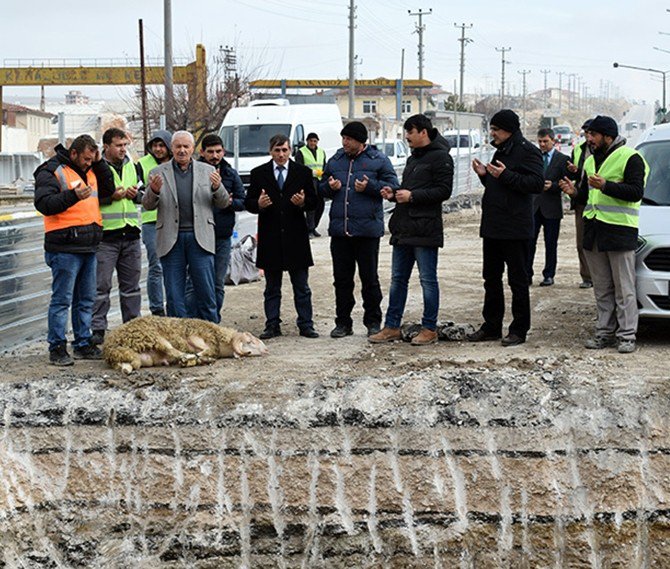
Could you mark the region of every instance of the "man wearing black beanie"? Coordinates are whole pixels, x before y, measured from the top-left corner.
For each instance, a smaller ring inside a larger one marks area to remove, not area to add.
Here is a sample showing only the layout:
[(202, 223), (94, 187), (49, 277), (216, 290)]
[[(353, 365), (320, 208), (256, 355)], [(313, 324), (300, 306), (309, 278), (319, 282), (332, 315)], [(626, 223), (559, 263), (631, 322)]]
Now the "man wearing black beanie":
[(506, 265), (512, 296), (512, 307), (513, 319), (507, 336), (501, 340), (502, 346), (513, 346), (525, 342), (531, 319), (527, 262), (529, 240), (533, 237), (533, 203), (532, 194), (540, 194), (544, 188), (543, 161), (540, 151), (521, 135), (519, 118), (512, 110), (504, 109), (492, 116), (490, 123), (490, 134), (496, 151), (488, 165), (477, 159), (473, 160), (473, 168), (484, 186), (480, 235), (483, 239), (483, 272), (485, 295), (483, 311), (484, 322), (476, 332), (467, 337), (472, 342), (491, 341), (501, 339), (505, 304), (502, 278)]
[(635, 276), (635, 251), (637, 247), (639, 212), (648, 166), (640, 154), (626, 145), (626, 140), (619, 135), (616, 121), (609, 116), (596, 116), (587, 127), (587, 141), (592, 153), (584, 162), (584, 173), (588, 181), (588, 200), (584, 210), (584, 227), (583, 246), (592, 278), (597, 310), (596, 334), (584, 343), (587, 349), (600, 349), (616, 346), (619, 353), (635, 352), (638, 317)]

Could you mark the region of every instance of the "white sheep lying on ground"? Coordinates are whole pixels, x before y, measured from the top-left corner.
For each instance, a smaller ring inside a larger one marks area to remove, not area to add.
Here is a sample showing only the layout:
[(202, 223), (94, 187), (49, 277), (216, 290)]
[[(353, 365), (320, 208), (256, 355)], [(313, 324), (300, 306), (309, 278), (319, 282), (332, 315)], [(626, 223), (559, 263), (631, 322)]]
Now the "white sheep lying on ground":
[(267, 353), (267, 348), (263, 342), (249, 333), (222, 327), (210, 322), (197, 319), (148, 316), (131, 320), (108, 333), (103, 344), (103, 356), (108, 365), (127, 374), (141, 367), (162, 366), (178, 364), (184, 367), (213, 362), (216, 358), (259, 356)]

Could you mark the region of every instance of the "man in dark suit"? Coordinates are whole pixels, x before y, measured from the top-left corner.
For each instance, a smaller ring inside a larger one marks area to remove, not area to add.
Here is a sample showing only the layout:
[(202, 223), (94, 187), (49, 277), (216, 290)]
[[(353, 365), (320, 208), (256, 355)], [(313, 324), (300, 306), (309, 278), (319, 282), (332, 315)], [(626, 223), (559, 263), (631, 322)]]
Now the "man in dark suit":
[(546, 128), (538, 130), (538, 145), (542, 153), (544, 177), (544, 185), (542, 193), (534, 197), (534, 238), (529, 241), (528, 270), (529, 284), (533, 276), (533, 265), (540, 229), (543, 228), (545, 248), (545, 261), (542, 280), (540, 286), (553, 286), (557, 264), (557, 249), (561, 220), (563, 216), (562, 193), (558, 183), (567, 173), (568, 157), (560, 152), (555, 147), (555, 136), (553, 130)]
[(266, 318), (265, 330), (259, 338), (268, 339), (281, 335), (280, 323), (281, 289), (283, 272), (288, 270), (293, 288), (295, 308), (298, 315), (297, 322), (301, 337), (318, 338), (318, 333), (314, 330), (312, 314), (311, 291), (308, 284), (308, 269), (313, 263), (307, 226), (304, 212), (314, 209), (317, 200), (310, 169), (289, 159), (291, 150), (289, 137), (277, 134), (270, 141), (270, 153), (272, 160), (253, 169), (250, 174), (250, 183), (245, 201), (245, 207), (250, 212), (258, 214), (258, 246), (256, 266), (264, 270), (266, 282), (264, 294), (264, 307)]

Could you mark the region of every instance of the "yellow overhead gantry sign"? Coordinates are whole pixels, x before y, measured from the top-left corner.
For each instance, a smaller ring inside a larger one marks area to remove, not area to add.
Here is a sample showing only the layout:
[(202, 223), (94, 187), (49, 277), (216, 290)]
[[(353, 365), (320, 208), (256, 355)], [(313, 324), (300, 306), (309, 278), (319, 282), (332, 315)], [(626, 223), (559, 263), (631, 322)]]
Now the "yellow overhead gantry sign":
[[(297, 80), (286, 79), (282, 80), (256, 80), (249, 83), (250, 88), (327, 88), (348, 88), (350, 82), (346, 79), (324, 80)], [(400, 80), (396, 79), (378, 78), (379, 79), (361, 80), (362, 79), (355, 80), (354, 88), (394, 88), (398, 86)], [(422, 88), (431, 88), (435, 85), (428, 80), (406, 79), (402, 81), (402, 87), (411, 89)]]
[[(0, 110), (2, 106), (2, 86), (82, 85), (141, 85), (141, 67), (37, 67), (29, 66), (27, 67), (0, 67)], [(173, 71), (173, 83), (178, 84), (187, 84), (189, 100), (195, 102), (195, 112), (201, 115), (206, 111), (206, 53), (203, 45), (199, 44), (196, 47), (196, 60), (184, 66), (174, 66)], [(145, 67), (145, 84), (164, 84), (164, 67)]]

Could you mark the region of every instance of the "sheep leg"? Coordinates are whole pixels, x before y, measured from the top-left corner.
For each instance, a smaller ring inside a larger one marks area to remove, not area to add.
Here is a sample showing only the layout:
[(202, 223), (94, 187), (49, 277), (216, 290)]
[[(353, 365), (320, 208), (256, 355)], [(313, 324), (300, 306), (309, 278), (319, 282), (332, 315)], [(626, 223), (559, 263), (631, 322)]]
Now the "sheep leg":
[(188, 344), (195, 350), (197, 350), (196, 354), (199, 364), (212, 364), (215, 360), (215, 353), (211, 346), (201, 337), (194, 334), (187, 338)]
[(198, 363), (196, 354), (194, 354), (183, 352), (175, 348), (168, 340), (161, 336), (157, 336), (156, 341), (157, 349), (161, 352), (165, 354), (167, 361), (171, 363), (174, 362), (179, 363), (180, 366), (185, 367), (190, 367), (195, 365)]

